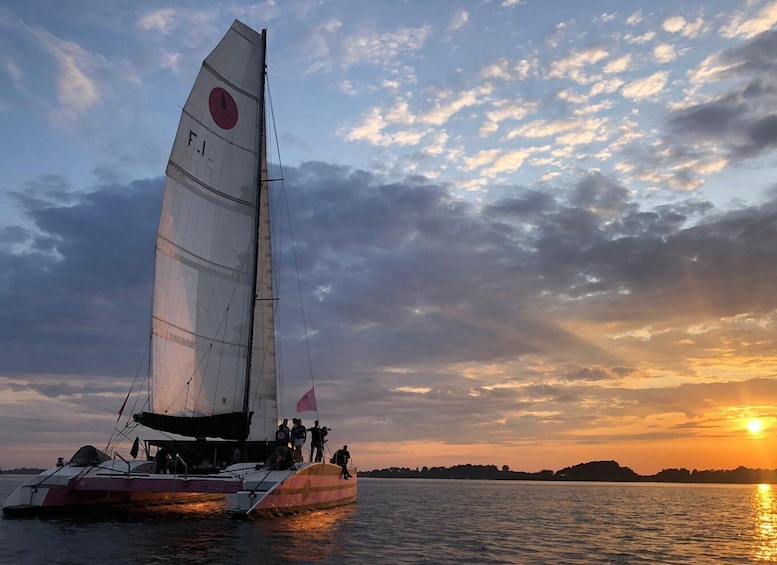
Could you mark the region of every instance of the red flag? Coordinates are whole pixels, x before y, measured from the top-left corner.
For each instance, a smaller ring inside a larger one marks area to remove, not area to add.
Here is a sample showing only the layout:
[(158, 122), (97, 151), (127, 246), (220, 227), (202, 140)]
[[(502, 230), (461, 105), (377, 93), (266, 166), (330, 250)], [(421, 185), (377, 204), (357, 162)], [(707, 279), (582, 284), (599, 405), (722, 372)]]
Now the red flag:
[(308, 411), (317, 411), (316, 401), (315, 396), (314, 388), (312, 388), (301, 397), (297, 404), (297, 413)]

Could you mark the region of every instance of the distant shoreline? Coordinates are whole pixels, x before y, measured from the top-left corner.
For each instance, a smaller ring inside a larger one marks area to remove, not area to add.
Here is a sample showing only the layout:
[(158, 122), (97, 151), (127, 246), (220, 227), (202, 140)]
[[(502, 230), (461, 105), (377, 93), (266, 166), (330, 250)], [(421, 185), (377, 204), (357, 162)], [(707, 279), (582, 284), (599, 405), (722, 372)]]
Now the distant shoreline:
[(546, 470), (534, 473), (521, 471), (512, 471), (506, 466), (498, 467), (494, 465), (474, 465), (468, 464), (449, 467), (426, 467), (413, 469), (395, 467), (384, 469), (358, 472), (358, 477), (373, 478), (465, 479), (476, 480), (568, 481), (609, 482), (655, 482), (689, 484), (777, 484), (777, 470), (751, 469), (741, 466), (732, 470), (711, 470), (665, 469), (654, 475), (639, 475), (630, 468), (620, 466), (616, 461), (594, 461), (564, 468), (558, 471)]
[[(416, 468), (396, 467), (358, 472), (358, 477), (371, 478), (459, 479), (472, 480), (566, 481), (601, 482), (651, 482), (689, 484), (777, 484), (777, 470), (752, 469), (741, 466), (731, 470), (694, 470), (670, 468), (653, 475), (639, 475), (628, 467), (620, 466), (616, 461), (595, 461), (564, 468), (558, 471), (544, 470), (537, 472), (513, 471), (507, 466), (465, 464), (448, 467), (428, 467)], [(0, 469), (0, 475), (37, 475), (46, 469), (24, 467), (11, 469)]]

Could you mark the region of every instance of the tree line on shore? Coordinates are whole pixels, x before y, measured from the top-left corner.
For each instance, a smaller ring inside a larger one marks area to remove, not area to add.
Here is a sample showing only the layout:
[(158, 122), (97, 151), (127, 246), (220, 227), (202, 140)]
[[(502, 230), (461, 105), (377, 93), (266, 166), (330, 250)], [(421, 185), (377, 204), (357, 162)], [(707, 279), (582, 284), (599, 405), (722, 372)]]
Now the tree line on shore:
[[(593, 461), (564, 468), (558, 471), (544, 470), (537, 472), (513, 471), (507, 466), (462, 464), (449, 467), (430, 467), (415, 468), (397, 467), (368, 471), (359, 471), (358, 477), (383, 478), (459, 479), (548, 481), (578, 481), (633, 482), (695, 483), (746, 484), (777, 484), (777, 469), (752, 469), (741, 466), (731, 470), (665, 469), (654, 475), (639, 475), (628, 467), (623, 467), (614, 461)], [(26, 468), (0, 469), (1, 474), (39, 474), (44, 469)]]
[(463, 464), (450, 467), (425, 467), (413, 469), (398, 467), (368, 471), (359, 471), (358, 477), (385, 478), (458, 479), (502, 480), (635, 482), (696, 483), (751, 484), (767, 484), (777, 483), (777, 470), (751, 469), (741, 466), (732, 470), (665, 469), (654, 475), (639, 475), (628, 467), (623, 467), (614, 461), (595, 461), (564, 468), (558, 471), (544, 470), (537, 472), (511, 471), (508, 466)]
[(0, 474), (38, 474), (45, 469), (21, 467), (23, 468), (5, 469), (0, 469)]

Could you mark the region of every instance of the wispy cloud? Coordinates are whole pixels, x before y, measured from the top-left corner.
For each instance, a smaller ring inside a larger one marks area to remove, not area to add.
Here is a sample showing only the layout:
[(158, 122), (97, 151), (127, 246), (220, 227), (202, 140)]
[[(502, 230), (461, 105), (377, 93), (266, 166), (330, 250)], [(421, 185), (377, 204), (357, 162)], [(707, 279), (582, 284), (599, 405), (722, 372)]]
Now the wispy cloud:
[(772, 0), (768, 4), (758, 11), (756, 15), (748, 17), (744, 11), (736, 11), (730, 21), (721, 28), (721, 34), (725, 37), (737, 37), (752, 38), (758, 34), (769, 30), (777, 21), (777, 2)]
[(383, 33), (365, 29), (348, 35), (334, 34), (341, 24), (334, 19), (317, 27), (309, 41), (317, 46), (314, 64), (310, 67), (310, 72), (335, 66), (347, 68), (360, 64), (379, 65), (387, 65), (396, 60), (399, 55), (409, 53), (420, 49), (430, 36), (432, 29), (429, 25), (413, 28), (403, 28)]
[(108, 61), (104, 56), (88, 51), (75, 42), (62, 39), (41, 28), (20, 24), (56, 62), (58, 69), (55, 81), (57, 86), (58, 104), (52, 111), (52, 116), (55, 121), (66, 123), (71, 122), (103, 101), (103, 88), (96, 75), (108, 66)]

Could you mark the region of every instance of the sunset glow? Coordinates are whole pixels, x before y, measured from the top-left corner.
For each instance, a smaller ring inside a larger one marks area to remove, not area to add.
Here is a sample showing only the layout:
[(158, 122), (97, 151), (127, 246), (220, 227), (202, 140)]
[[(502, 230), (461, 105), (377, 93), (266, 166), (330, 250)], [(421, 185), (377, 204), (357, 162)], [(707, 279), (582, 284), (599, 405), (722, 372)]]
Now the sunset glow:
[[(534, 0), (400, 2), (396, 0), (271, 2), (204, 0), (100, 4), (100, 9), (74, 10), (71, 2), (0, 0), (0, 129), (8, 135), (0, 160), (0, 468), (50, 465), (88, 443), (103, 448), (116, 425), (124, 458), (133, 440), (162, 435), (135, 426), (131, 416), (149, 403), (146, 370), (155, 255), (165, 170), (182, 109), (203, 59), (236, 18), (257, 30), (267, 28), (268, 107), (269, 199), (289, 207), (270, 215), (291, 220), (269, 238), (278, 249), (272, 303), (279, 333), (276, 364), (282, 371), (279, 417), (330, 426), (330, 450), (346, 445), (359, 469), (490, 464), (528, 471), (555, 470), (587, 461), (614, 460), (645, 476), (666, 469), (776, 468), (777, 358), (777, 56), (777, 0), (689, 0), (685, 2)], [(197, 169), (241, 186), (201, 186), (234, 197), (236, 207), (255, 200), (255, 181), (233, 173), (227, 158), (207, 152)], [(170, 369), (182, 378), (166, 392), (180, 403), (205, 396), (192, 372), (228, 368), (205, 357)], [(183, 301), (177, 316), (212, 320), (225, 344), (241, 332), (237, 313)], [(237, 128), (250, 123), (242, 107), (229, 106), (228, 123), (196, 120), (209, 136), (239, 116)], [(319, 412), (296, 413), (297, 400), (314, 386)], [(215, 264), (204, 270), (221, 280), (232, 280)], [(257, 393), (248, 410), (262, 411)], [(214, 392), (212, 407), (227, 400)]]
[(747, 424), (747, 428), (750, 433), (754, 435), (759, 434), (762, 430), (762, 425), (760, 420), (756, 419), (751, 419)]

